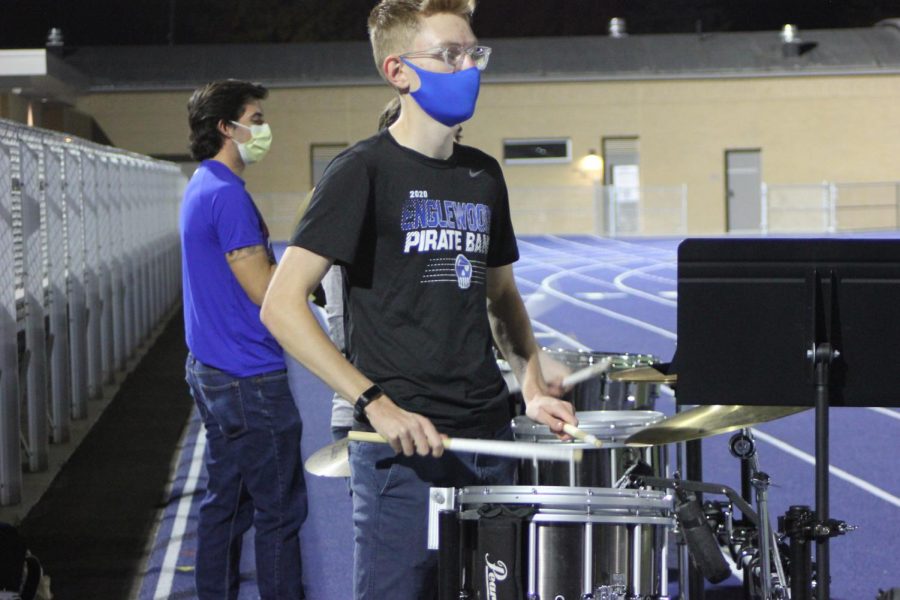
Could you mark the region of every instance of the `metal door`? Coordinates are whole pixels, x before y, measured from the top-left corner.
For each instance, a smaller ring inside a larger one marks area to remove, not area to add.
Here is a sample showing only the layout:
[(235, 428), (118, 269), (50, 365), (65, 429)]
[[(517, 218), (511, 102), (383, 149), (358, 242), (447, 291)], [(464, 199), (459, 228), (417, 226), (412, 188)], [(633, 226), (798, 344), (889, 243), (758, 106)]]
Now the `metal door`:
[(727, 231), (759, 231), (761, 226), (761, 195), (760, 150), (729, 150), (725, 152), (726, 164), (727, 222)]

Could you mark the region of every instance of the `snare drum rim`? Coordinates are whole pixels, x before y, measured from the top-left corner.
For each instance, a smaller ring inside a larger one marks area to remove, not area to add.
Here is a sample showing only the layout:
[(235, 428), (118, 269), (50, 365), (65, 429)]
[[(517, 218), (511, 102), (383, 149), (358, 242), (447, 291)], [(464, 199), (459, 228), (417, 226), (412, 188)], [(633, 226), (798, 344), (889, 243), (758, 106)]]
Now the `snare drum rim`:
[(476, 486), (457, 489), (457, 506), (467, 508), (488, 504), (527, 505), (536, 505), (549, 508), (579, 508), (586, 514), (598, 514), (603, 511), (619, 511), (624, 510), (665, 512), (674, 510), (674, 498), (668, 492), (653, 490), (548, 486)]
[(530, 522), (551, 524), (560, 523), (570, 523), (583, 524), (587, 523), (621, 525), (650, 525), (674, 528), (675, 520), (673, 516), (660, 515), (656, 516), (632, 514), (619, 515), (611, 514), (578, 514), (570, 511), (566, 513), (540, 511), (526, 518)]
[[(614, 370), (649, 365), (660, 362), (659, 358), (651, 354), (616, 352), (607, 352), (572, 349), (565, 349), (542, 347), (542, 351), (553, 357), (571, 357), (579, 359), (578, 364), (588, 366), (596, 363), (605, 358), (610, 358), (610, 369)], [(567, 364), (570, 364), (566, 360), (562, 360)]]
[[(598, 411), (577, 411), (576, 414), (580, 428), (586, 432), (594, 435), (608, 447), (622, 447), (625, 439), (649, 426), (666, 418), (664, 413), (651, 410), (622, 410)], [(594, 445), (576, 440), (563, 442), (550, 430), (549, 426), (534, 421), (525, 415), (521, 415), (512, 419), (511, 425), (515, 441), (529, 441), (541, 443), (568, 443), (580, 448), (595, 449)], [(616, 423), (617, 418), (621, 423)]]

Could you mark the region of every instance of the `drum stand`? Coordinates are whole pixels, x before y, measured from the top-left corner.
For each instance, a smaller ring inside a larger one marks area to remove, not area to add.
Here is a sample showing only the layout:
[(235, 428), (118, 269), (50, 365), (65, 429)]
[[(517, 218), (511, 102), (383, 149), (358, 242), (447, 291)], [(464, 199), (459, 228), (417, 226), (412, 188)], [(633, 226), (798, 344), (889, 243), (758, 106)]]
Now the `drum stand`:
[(819, 522), (814, 511), (808, 506), (791, 506), (785, 515), (779, 518), (779, 529), (790, 539), (791, 595), (792, 600), (812, 600), (819, 573), (813, 578), (812, 543), (854, 531), (857, 527), (836, 519), (830, 519), (824, 523)]
[[(760, 600), (782, 600), (790, 597), (785, 586), (786, 580), (774, 530), (772, 530), (769, 516), (768, 501), (769, 476), (760, 470), (755, 441), (749, 428), (744, 428), (729, 441), (730, 452), (749, 468), (742, 468), (742, 473), (749, 474), (749, 485), (755, 490), (759, 521), (758, 525), (759, 561), (756, 569), (759, 575), (760, 588), (759, 592)], [(775, 565), (776, 578), (773, 582), (772, 573), (773, 560)], [(744, 575), (752, 577), (753, 569)]]
[[(672, 481), (685, 489), (700, 492), (724, 493), (756, 527), (759, 547), (758, 558), (745, 563), (745, 588), (752, 600), (784, 600), (792, 598), (785, 586), (787, 582), (775, 532), (771, 526), (768, 503), (769, 476), (760, 470), (755, 441), (749, 428), (745, 428), (731, 438), (729, 445), (731, 453), (741, 460), (742, 474), (742, 496), (727, 487), (700, 483), (697, 473), (692, 474), (697, 479)], [(704, 596), (704, 582), (699, 570), (691, 566), (687, 545), (680, 542), (678, 557), (680, 599), (685, 600), (701, 600)], [(683, 445), (679, 443), (677, 461), (679, 467), (684, 465)], [(755, 493), (758, 515), (752, 511), (749, 502)], [(645, 477), (644, 481), (653, 485), (659, 485), (663, 481)], [(695, 471), (699, 465), (687, 463), (688, 471)], [(758, 586), (753, 581), (754, 576), (758, 576)], [(773, 581), (772, 567), (774, 563), (775, 577)], [(696, 462), (698, 458), (694, 457), (691, 462)]]

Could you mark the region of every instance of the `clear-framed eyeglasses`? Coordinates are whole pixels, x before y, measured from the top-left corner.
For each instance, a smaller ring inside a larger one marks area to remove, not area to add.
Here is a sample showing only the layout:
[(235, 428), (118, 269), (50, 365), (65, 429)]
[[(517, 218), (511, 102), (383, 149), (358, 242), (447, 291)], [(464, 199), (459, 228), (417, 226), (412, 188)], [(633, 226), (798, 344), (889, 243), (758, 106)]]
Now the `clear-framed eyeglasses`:
[(491, 48), (486, 46), (480, 46), (464, 47), (456, 45), (440, 46), (420, 51), (404, 53), (400, 55), (400, 58), (432, 58), (443, 61), (446, 65), (457, 71), (463, 68), (466, 55), (470, 58), (478, 70), (484, 70), (488, 64), (491, 52)]

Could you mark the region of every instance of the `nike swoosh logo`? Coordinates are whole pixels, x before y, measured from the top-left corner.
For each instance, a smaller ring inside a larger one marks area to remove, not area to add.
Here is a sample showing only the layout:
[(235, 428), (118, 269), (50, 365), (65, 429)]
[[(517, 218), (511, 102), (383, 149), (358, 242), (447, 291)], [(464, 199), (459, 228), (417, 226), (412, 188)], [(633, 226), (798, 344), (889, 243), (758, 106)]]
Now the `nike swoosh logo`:
[(484, 170), (485, 169), (476, 170), (478, 171), (470, 169), (469, 172), (469, 177), (474, 178), (481, 174)]

